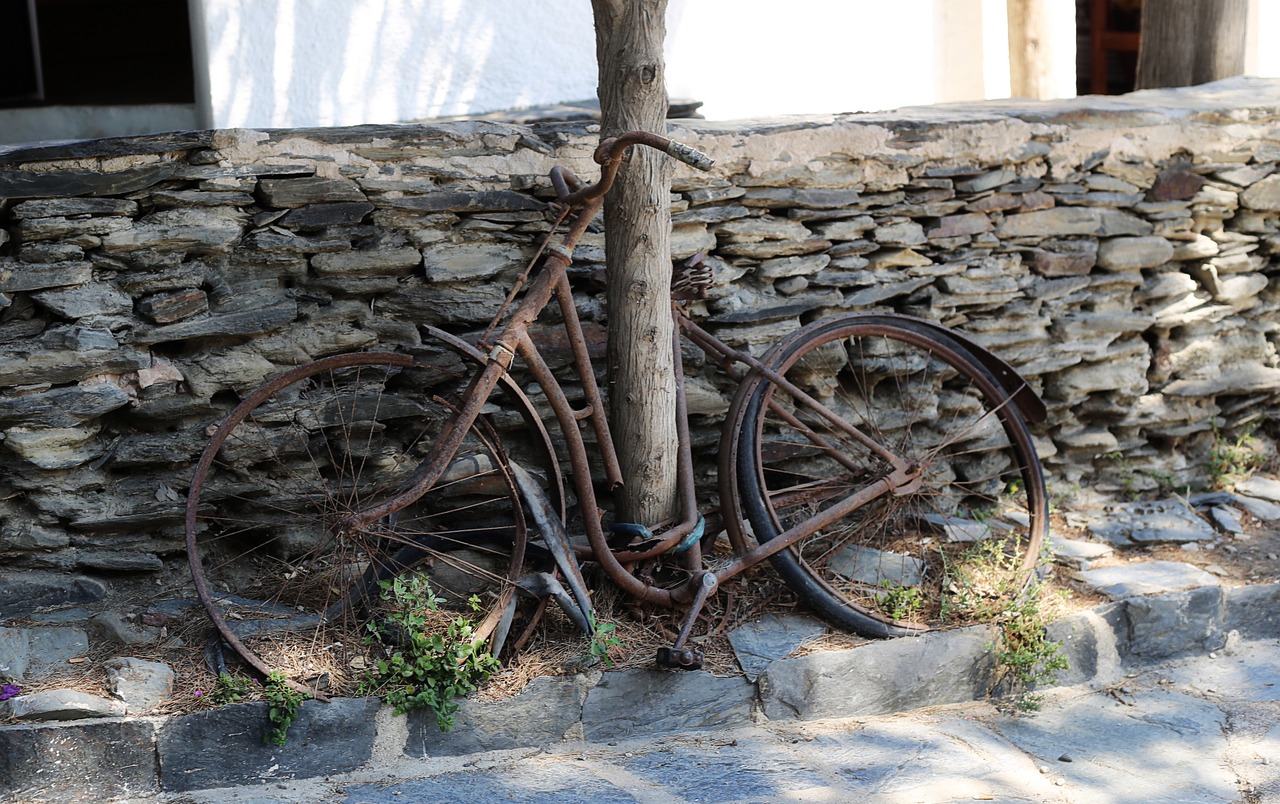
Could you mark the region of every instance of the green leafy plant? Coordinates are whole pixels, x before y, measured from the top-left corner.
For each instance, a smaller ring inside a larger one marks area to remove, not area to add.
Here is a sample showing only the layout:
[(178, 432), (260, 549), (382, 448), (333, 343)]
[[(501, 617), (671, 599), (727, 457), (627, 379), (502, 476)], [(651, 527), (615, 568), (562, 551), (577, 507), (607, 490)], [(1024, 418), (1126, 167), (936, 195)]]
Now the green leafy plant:
[(884, 591), (877, 595), (878, 605), (883, 612), (896, 620), (903, 620), (915, 616), (923, 607), (924, 599), (919, 588), (912, 586), (902, 586), (889, 579), (882, 579), (879, 585)]
[(1051, 681), (1057, 673), (1068, 669), (1069, 661), (1061, 651), (1061, 645), (1047, 637), (1048, 617), (1042, 609), (1043, 591), (1039, 584), (1033, 584), (994, 619), (1000, 630), (1000, 637), (995, 656), (999, 668), (1010, 682), (1015, 704), (1019, 709), (1028, 710), (1039, 709), (1042, 697), (1030, 691), (1036, 687)]
[(588, 658), (592, 664), (602, 663), (611, 668), (614, 664), (608, 649), (615, 647), (625, 648), (625, 643), (616, 635), (616, 623), (598, 621), (593, 611), (588, 613), (588, 622), (592, 630), (588, 646)]
[[(365, 644), (402, 642), (375, 663), (359, 686), (361, 694), (380, 695), (399, 714), (425, 707), (433, 712), (442, 731), (450, 731), (455, 723), (454, 714), (460, 706), (456, 699), (476, 690), (499, 666), (499, 662), (483, 648), (482, 640), (476, 639), (474, 623), (465, 617), (453, 617), (439, 610), (443, 599), (436, 596), (427, 580), (420, 575), (408, 575), (381, 582), (381, 599), (390, 605), (384, 616), (370, 621)], [(480, 600), (474, 596), (468, 601), (472, 612), (479, 611)]]
[[(1035, 579), (1022, 589), (1023, 571), (1018, 551), (1009, 549), (1002, 539), (994, 538), (977, 543), (948, 565), (943, 606), (945, 616), (964, 616), (978, 622), (993, 623), (999, 630), (997, 644), (993, 646), (999, 680), (1008, 683), (1016, 708), (1033, 711), (1039, 707), (1040, 697), (1032, 692), (1036, 686), (1047, 682), (1070, 665), (1059, 644), (1048, 638), (1047, 627), (1051, 618), (1043, 606), (1046, 590), (1043, 583)], [(1039, 558), (1038, 565), (1048, 563), (1049, 556), (1046, 550)]]
[(1238, 482), (1246, 479), (1265, 462), (1265, 457), (1253, 436), (1256, 425), (1252, 424), (1245, 427), (1237, 437), (1232, 439), (1221, 432), (1215, 422), (1214, 431), (1214, 442), (1210, 450), (1209, 465), (1210, 484), (1213, 489), (1226, 489)]
[(286, 744), (288, 731), (297, 717), (300, 706), (309, 696), (290, 687), (284, 674), (279, 671), (273, 671), (262, 684), (263, 699), (268, 703), (268, 714), (269, 724), (264, 741), (281, 747)]
[(243, 676), (233, 675), (225, 671), (220, 673), (214, 688), (210, 693), (210, 700), (217, 705), (225, 705), (238, 702), (247, 697), (251, 691), (251, 683), (249, 679)]

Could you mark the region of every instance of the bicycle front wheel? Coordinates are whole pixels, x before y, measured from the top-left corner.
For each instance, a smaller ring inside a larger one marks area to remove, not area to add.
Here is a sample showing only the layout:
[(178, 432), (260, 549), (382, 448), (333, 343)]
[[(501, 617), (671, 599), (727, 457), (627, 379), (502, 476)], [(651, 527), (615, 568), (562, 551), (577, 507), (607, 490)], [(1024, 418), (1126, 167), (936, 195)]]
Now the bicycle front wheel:
[(194, 474), (187, 505), (187, 549), (197, 592), (222, 636), (247, 662), (264, 674), (279, 669), (293, 679), (334, 678), (361, 666), (362, 623), (377, 616), (387, 582), (408, 571), (423, 575), (438, 599), (441, 622), (462, 615), (478, 623), (479, 636), (496, 629), (522, 571), (527, 534), (520, 499), (504, 452), (482, 418), (471, 428), (447, 473), (423, 497), (395, 514), (362, 527), (351, 527), (350, 514), (368, 509), (409, 486), (445, 424), (455, 412), (473, 365), (447, 348), (428, 355), (352, 354), (318, 360), (287, 372), (263, 386), (233, 410), (212, 435)]
[(735, 444), (737, 481), (743, 512), (758, 541), (765, 543), (891, 474), (889, 460), (830, 418), (836, 416), (891, 454), (919, 465), (919, 484), (883, 494), (771, 557), (783, 579), (826, 620), (868, 636), (891, 636), (993, 616), (992, 604), (1019, 595), (1032, 577), (1047, 530), (1047, 504), (1042, 471), (1027, 429), (993, 375), (944, 334), (920, 332), (884, 317), (846, 316), (808, 326), (774, 349), (763, 361), (802, 393), (794, 394), (756, 373), (739, 390), (742, 411)]

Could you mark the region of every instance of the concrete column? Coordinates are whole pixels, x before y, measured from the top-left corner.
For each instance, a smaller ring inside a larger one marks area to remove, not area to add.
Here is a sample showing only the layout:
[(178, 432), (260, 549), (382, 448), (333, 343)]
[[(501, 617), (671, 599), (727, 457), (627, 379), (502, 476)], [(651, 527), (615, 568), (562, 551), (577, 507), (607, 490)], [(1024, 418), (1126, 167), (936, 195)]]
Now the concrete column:
[(1073, 0), (1007, 0), (1008, 46), (1011, 96), (1038, 99), (1074, 97), (1076, 84), (1075, 6)]

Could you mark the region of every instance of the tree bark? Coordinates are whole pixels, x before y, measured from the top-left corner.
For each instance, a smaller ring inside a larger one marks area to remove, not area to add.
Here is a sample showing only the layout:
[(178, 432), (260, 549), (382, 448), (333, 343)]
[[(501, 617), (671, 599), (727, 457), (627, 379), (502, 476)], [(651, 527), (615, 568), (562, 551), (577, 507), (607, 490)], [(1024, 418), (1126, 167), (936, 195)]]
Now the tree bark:
[(1136, 80), (1137, 89), (1196, 85), (1243, 73), (1248, 0), (1145, 0), (1141, 18), (1141, 33)]
[[(670, 162), (666, 156), (647, 148), (634, 148), (607, 199), (604, 211), (608, 276), (609, 354), (611, 423), (625, 485), (619, 497), (619, 519), (652, 526), (676, 514), (677, 442), (675, 426), (675, 389), (670, 308)], [(666, 0), (592, 0), (595, 17), (603, 138), (629, 130), (646, 130), (665, 134), (667, 105), (663, 52)]]

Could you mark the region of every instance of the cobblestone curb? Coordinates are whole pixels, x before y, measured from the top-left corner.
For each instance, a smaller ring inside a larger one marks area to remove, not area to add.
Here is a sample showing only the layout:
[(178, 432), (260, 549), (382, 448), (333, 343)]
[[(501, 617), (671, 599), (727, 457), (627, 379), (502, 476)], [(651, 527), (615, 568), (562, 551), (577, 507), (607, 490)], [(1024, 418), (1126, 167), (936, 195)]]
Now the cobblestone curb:
[[(501, 702), (464, 701), (454, 731), (441, 734), (429, 716), (395, 717), (374, 699), (340, 699), (327, 703), (305, 702), (284, 748), (264, 744), (265, 704), (239, 704), (193, 715), (0, 727), (0, 799), (34, 802), (108, 798), (193, 790), (344, 773), (391, 759), (454, 756), (501, 749), (548, 747), (567, 740), (612, 741), (669, 733), (707, 731), (744, 726), (763, 718), (775, 721), (878, 715), (988, 697), (994, 677), (989, 648), (993, 634), (984, 627), (970, 627), (773, 662), (754, 684), (742, 677), (720, 678), (701, 672), (630, 670), (535, 680), (523, 693)], [(1280, 583), (1228, 589), (1211, 587), (1112, 602), (1056, 621), (1049, 631), (1071, 659), (1071, 669), (1058, 678), (1059, 685), (1110, 684), (1130, 669), (1168, 659), (1220, 650), (1231, 631), (1250, 639), (1280, 637)]]

